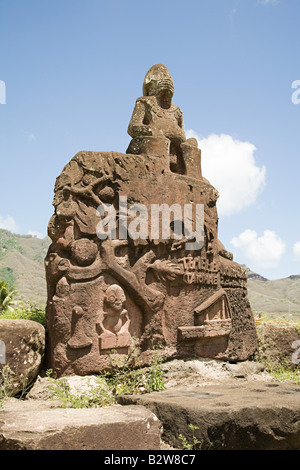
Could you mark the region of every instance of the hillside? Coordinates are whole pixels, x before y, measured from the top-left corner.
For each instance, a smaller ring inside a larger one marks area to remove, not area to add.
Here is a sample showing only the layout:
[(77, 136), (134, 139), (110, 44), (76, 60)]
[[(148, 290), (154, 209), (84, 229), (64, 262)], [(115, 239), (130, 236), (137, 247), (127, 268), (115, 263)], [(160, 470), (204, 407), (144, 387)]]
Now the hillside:
[(287, 315), (300, 318), (300, 276), (289, 276), (291, 277), (281, 279), (264, 281), (252, 279), (248, 279), (248, 294), (252, 309), (256, 312), (262, 313), (266, 313), (274, 315)]
[(286, 278), (274, 280), (269, 280), (259, 274), (252, 271), (245, 265), (243, 265), (246, 269), (248, 280), (248, 294), (251, 305), (254, 312), (265, 313), (276, 316), (281, 315), (296, 317), (300, 318), (300, 275), (292, 275)]
[[(48, 237), (41, 239), (27, 235), (16, 235), (6, 230), (0, 229), (0, 280), (4, 280), (14, 284), (18, 291), (21, 299), (30, 300), (38, 306), (44, 306), (46, 302), (46, 287), (44, 267), (44, 261), (50, 241)], [(287, 315), (300, 316), (300, 275), (294, 275), (287, 278), (275, 280), (269, 280), (260, 275), (255, 273), (246, 266), (248, 278), (248, 293), (251, 306), (254, 312), (265, 313), (273, 315)]]
[(13, 234), (6, 230), (0, 229), (0, 280), (8, 281), (10, 284), (15, 286), (21, 299), (29, 300), (39, 306), (44, 306), (46, 302), (46, 286), (44, 268), (44, 261), (50, 241), (48, 237), (44, 239), (39, 239), (30, 235), (21, 235)]

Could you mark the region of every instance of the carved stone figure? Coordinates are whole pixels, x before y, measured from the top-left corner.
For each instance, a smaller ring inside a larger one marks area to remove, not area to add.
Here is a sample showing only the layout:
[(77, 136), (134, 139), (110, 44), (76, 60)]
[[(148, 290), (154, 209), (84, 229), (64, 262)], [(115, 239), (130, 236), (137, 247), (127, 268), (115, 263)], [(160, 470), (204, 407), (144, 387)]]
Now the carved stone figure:
[(114, 284), (109, 286), (105, 293), (104, 302), (104, 311), (100, 313), (100, 318), (98, 323), (101, 333), (99, 337), (100, 343), (100, 350), (112, 349), (127, 348), (130, 346), (131, 336), (128, 330), (129, 329), (130, 321), (127, 310), (123, 308), (123, 304), (126, 300), (125, 294), (123, 290), (120, 286)]
[[(131, 139), (126, 153), (110, 152), (80, 152), (73, 157), (56, 180), (53, 203), (55, 211), (49, 222), (48, 233), (52, 240), (45, 262), (48, 291), (48, 299), (46, 312), (48, 345), (47, 349), (48, 365), (60, 376), (70, 374), (85, 375), (95, 373), (108, 367), (112, 348), (118, 355), (126, 355), (137, 342), (141, 350), (139, 359), (146, 364), (154, 347), (158, 347), (163, 358), (196, 356), (238, 361), (247, 359), (256, 350), (256, 335), (254, 321), (247, 295), (246, 272), (218, 240), (217, 190), (201, 175), (201, 152), (195, 139), (186, 140), (182, 112), (172, 101), (174, 86), (170, 73), (164, 65), (158, 64), (150, 68), (145, 77), (143, 85), (143, 96), (137, 99), (128, 129)], [(195, 228), (201, 225), (201, 238)]]

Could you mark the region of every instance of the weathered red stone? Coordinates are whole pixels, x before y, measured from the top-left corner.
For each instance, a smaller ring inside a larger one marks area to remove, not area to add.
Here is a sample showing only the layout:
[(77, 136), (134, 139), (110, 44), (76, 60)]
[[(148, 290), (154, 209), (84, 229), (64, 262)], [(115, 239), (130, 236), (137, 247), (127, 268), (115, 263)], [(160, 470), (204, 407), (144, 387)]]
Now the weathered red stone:
[[(126, 355), (135, 344), (141, 348), (140, 359), (146, 361), (154, 346), (159, 347), (163, 357), (184, 357), (193, 355), (238, 361), (247, 359), (256, 350), (256, 334), (254, 321), (247, 295), (246, 270), (232, 260), (232, 256), (218, 240), (217, 190), (201, 175), (201, 152), (195, 139), (186, 140), (181, 110), (172, 103), (174, 87), (170, 73), (165, 66), (159, 64), (152, 67), (145, 76), (142, 97), (137, 100), (128, 129), (132, 139), (125, 154), (114, 152), (79, 152), (65, 167), (56, 181), (54, 201), (55, 212), (49, 223), (48, 232), (52, 240), (46, 260), (46, 273), (48, 288), (47, 322), (49, 366), (59, 375), (74, 374), (83, 375), (95, 373), (109, 365), (111, 348), (119, 355)], [(191, 208), (190, 216), (191, 228), (197, 223), (195, 207), (204, 205), (203, 246), (191, 245), (187, 222), (178, 216), (178, 206), (183, 214), (187, 205)], [(170, 237), (164, 237), (160, 230), (157, 237), (153, 226), (152, 209), (156, 203), (172, 209), (169, 221), (164, 214), (164, 221), (170, 229)], [(115, 209), (117, 220), (115, 236), (105, 238), (99, 223), (107, 213), (108, 203)], [(124, 236), (124, 213), (128, 216), (126, 222), (129, 228), (135, 227), (139, 237)], [(148, 221), (139, 216), (137, 203), (147, 210)], [(125, 209), (121, 202), (125, 200), (127, 204)]]

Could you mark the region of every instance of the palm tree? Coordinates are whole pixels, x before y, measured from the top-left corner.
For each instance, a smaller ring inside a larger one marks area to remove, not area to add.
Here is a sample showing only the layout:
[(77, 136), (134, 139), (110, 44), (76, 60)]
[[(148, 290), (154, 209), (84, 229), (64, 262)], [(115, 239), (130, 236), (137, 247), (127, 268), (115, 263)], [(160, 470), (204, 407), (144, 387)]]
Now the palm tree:
[(17, 303), (18, 302), (13, 299), (15, 298), (17, 294), (16, 290), (12, 287), (9, 286), (8, 282), (0, 281), (0, 313), (5, 311), (8, 310), (13, 310), (12, 305), (16, 305)]

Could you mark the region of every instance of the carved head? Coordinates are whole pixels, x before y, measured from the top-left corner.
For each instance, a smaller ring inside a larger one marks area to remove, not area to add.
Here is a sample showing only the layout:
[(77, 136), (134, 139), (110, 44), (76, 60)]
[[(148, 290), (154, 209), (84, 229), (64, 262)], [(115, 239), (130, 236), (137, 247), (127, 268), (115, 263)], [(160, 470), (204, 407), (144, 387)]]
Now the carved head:
[(125, 302), (126, 298), (125, 294), (123, 290), (120, 286), (114, 284), (110, 286), (106, 289), (104, 300), (109, 307), (115, 311), (121, 311), (122, 309), (123, 303)]
[(143, 96), (156, 96), (162, 93), (168, 93), (172, 99), (174, 91), (174, 85), (173, 80), (169, 71), (163, 64), (156, 64), (150, 68), (146, 75), (144, 79), (143, 86)]
[(88, 266), (92, 264), (95, 260), (97, 255), (98, 249), (96, 244), (92, 241), (86, 238), (82, 238), (74, 241), (71, 246), (71, 251), (72, 259), (77, 265), (82, 266)]

